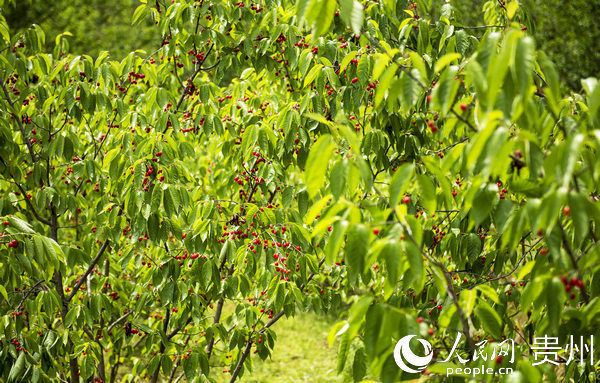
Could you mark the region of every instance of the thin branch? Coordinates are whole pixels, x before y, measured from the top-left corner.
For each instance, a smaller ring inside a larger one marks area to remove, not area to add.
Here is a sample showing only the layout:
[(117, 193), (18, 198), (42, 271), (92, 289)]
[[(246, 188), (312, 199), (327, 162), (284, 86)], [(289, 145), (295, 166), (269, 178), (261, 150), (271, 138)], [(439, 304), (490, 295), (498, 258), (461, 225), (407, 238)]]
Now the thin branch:
[(456, 25), (455, 27), (457, 28), (468, 29), (478, 29), (497, 28), (506, 28), (506, 26), (504, 25), (491, 25), (473, 26), (460, 26)]
[(111, 323), (107, 329), (107, 332), (110, 332), (114, 326), (115, 326), (123, 320), (127, 318), (129, 315), (133, 313), (133, 311), (128, 311), (128, 312), (120, 317), (112, 323)]
[(476, 128), (466, 119), (462, 116), (457, 113), (454, 109), (451, 109), (451, 113), (456, 116), (459, 120), (467, 125), (472, 131), (477, 132), (478, 132), (477, 128)]
[(103, 244), (101, 248), (96, 256), (92, 261), (83, 276), (80, 278), (78, 283), (76, 284), (68, 298), (66, 298), (67, 302), (70, 302), (77, 293), (82, 284), (84, 283), (89, 275), (92, 271), (92, 270), (96, 265), (108, 246), (110, 240), (106, 239)]
[(19, 310), (24, 303), (27, 299), (30, 294), (41, 284), (45, 281), (44, 280), (40, 280), (33, 286), (29, 289), (17, 307), (15, 311), (19, 311)]
[[(222, 313), (222, 309), (224, 304), (224, 295), (218, 301), (216, 310), (213, 322), (213, 324), (218, 324), (220, 321)], [(208, 343), (206, 351), (207, 354), (207, 358), (209, 361), (214, 347), (215, 340), (214, 333), (210, 339)], [(234, 264), (232, 264), (228, 270), (228, 277), (232, 274), (234, 270)], [(223, 262), (227, 261), (224, 257)]]
[[(175, 111), (172, 113), (177, 113), (183, 102), (193, 81), (200, 71), (205, 70), (201, 67), (208, 57), (214, 46), (212, 43), (202, 61), (198, 64), (198, 68), (197, 68), (189, 79), (176, 105)], [(168, 130), (168, 126), (164, 128), (163, 135)]]
[(17, 187), (23, 195), (24, 196), (24, 200), (29, 209), (36, 219), (41, 222), (48, 226), (52, 224), (51, 223), (49, 219), (44, 218), (40, 216), (35, 208), (27, 196), (26, 192), (20, 184), (15, 180), (14, 181), (14, 182)]

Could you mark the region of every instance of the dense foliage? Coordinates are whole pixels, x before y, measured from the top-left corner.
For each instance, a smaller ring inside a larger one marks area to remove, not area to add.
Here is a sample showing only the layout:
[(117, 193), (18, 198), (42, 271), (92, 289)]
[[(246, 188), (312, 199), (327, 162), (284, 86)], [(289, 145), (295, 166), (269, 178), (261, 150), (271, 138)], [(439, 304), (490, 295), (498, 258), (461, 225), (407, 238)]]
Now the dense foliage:
[[(276, 342), (276, 321), (299, 310), (331, 311), (348, 303), (349, 310), (331, 332), (330, 343), (339, 338), (339, 368), (359, 382), (367, 373), (385, 382), (415, 378), (396, 367), (392, 353), (396, 341), (407, 334), (418, 334), (434, 344), (436, 360), (444, 359), (458, 333), (462, 334), (461, 349), (471, 354), (478, 340), (515, 339), (516, 360), (477, 358), (470, 366), (514, 366), (516, 373), (503, 379), (526, 382), (561, 377), (581, 382), (597, 375), (595, 364), (533, 365), (532, 338), (536, 336), (599, 336), (600, 254), (597, 244), (600, 86), (595, 78), (583, 80), (584, 93), (562, 96), (556, 68), (522, 27), (526, 13), (513, 1), (484, 3), (485, 19), (500, 26), (475, 30), (461, 27), (450, 3), (434, 9), (428, 1), (268, 0), (261, 2), (182, 1), (141, 3), (132, 16), (135, 25), (151, 20), (164, 38), (155, 51), (130, 53), (120, 63), (102, 52), (98, 57), (69, 55), (62, 35), (51, 53), (44, 52), (45, 34), (38, 25), (12, 36), (4, 19), (0, 23), (4, 49), (0, 55), (1, 108), (0, 129), (0, 375), (6, 381), (176, 381), (205, 381), (224, 375), (232, 382), (251, 371), (253, 358), (268, 358)], [(445, 373), (437, 363), (426, 374)]]
[[(40, 25), (46, 34), (46, 47), (52, 47), (57, 35), (67, 32), (71, 54), (87, 54), (95, 58), (101, 50), (108, 50), (113, 58), (121, 61), (130, 51), (154, 49), (160, 38), (158, 31), (150, 20), (146, 20), (136, 25), (136, 33), (130, 33), (130, 16), (140, 2), (136, 0), (55, 0), (51, 2), (40, 0), (22, 0), (6, 8), (6, 18), (12, 33), (20, 32), (34, 23)], [(528, 29), (528, 33), (534, 37), (539, 48), (545, 51), (555, 64), (560, 77), (568, 87), (577, 91), (581, 90), (580, 78), (597, 77), (600, 73), (600, 24), (596, 22), (600, 17), (600, 5), (597, 1), (577, 0), (566, 1), (552, 0), (521, 0), (520, 5), (525, 11), (521, 21)], [(453, 24), (466, 27), (479, 26), (485, 21), (483, 7), (487, 0), (452, 0), (451, 4), (455, 9)], [(433, 0), (428, 10), (434, 20), (438, 17), (446, 0)], [(486, 29), (471, 29), (469, 32), (481, 38)]]
[(120, 60), (127, 56), (130, 52), (139, 49), (154, 49), (159, 42), (161, 37), (158, 30), (150, 20), (144, 20), (136, 25), (134, 34), (131, 29), (131, 16), (139, 4), (139, 0), (55, 0), (51, 1), (37, 0), (21, 0), (5, 7), (6, 11), (5, 16), (12, 33), (17, 33), (25, 30), (33, 24), (39, 24), (46, 34), (46, 43), (45, 48), (52, 49), (57, 36), (64, 34), (69, 45), (69, 52), (77, 55), (84, 54), (97, 57), (101, 51), (108, 50), (113, 58)]
[[(582, 90), (580, 79), (588, 77), (596, 77), (600, 75), (600, 57), (598, 48), (600, 40), (600, 25), (597, 21), (600, 17), (600, 2), (596, 1), (578, 0), (563, 1), (559, 0), (524, 0), (519, 3), (526, 12), (522, 21), (527, 27), (530, 34), (534, 36), (539, 49), (544, 50), (555, 64), (561, 78), (572, 89), (578, 91)], [(487, 0), (453, 0), (452, 2), (460, 16), (457, 20), (462, 25), (477, 25), (483, 16), (477, 11), (485, 4)], [(435, 0), (441, 6), (445, 1)]]

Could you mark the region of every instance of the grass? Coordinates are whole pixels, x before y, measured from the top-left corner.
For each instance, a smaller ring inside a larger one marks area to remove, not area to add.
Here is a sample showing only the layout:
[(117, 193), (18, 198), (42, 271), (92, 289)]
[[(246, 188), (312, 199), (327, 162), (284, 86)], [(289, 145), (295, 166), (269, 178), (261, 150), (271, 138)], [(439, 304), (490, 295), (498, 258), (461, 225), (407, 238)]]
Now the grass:
[[(256, 383), (287, 382), (291, 383), (308, 382), (343, 382), (347, 379), (337, 374), (337, 345), (328, 348), (327, 335), (335, 322), (333, 318), (309, 312), (297, 312), (295, 316), (290, 318), (282, 318), (273, 328), (278, 336), (271, 357), (263, 361), (256, 357), (253, 360), (254, 370), (251, 374), (247, 371), (239, 381), (245, 383)], [(230, 375), (218, 373), (216, 378), (219, 383), (226, 382)]]

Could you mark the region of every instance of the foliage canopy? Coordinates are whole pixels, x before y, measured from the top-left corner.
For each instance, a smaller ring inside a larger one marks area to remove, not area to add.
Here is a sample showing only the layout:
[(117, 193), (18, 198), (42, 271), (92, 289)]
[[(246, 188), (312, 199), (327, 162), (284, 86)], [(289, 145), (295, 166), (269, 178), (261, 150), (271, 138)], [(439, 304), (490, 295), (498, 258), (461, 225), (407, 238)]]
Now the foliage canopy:
[[(518, 374), (506, 378), (527, 382), (556, 377), (558, 369), (533, 365), (528, 339), (545, 333), (559, 337), (599, 335), (600, 253), (597, 245), (599, 168), (598, 164), (600, 91), (596, 78), (584, 79), (582, 94), (562, 95), (557, 69), (522, 28), (525, 15), (516, 1), (487, 1), (484, 18), (494, 25), (481, 34), (456, 23), (455, 9), (448, 3), (435, 10), (428, 1), (274, 0), (252, 3), (184, 1), (141, 3), (132, 16), (134, 26), (151, 19), (164, 39), (154, 52), (132, 52), (120, 62), (106, 54), (73, 56), (67, 53), (63, 35), (50, 53), (44, 51), (45, 35), (38, 25), (11, 36), (5, 19), (0, 19), (0, 34), (6, 47), (0, 55), (1, 112), (0, 125), (0, 342), (0, 377), (6, 381), (115, 380), (121, 362), (130, 367), (125, 380), (206, 381), (225, 373), (231, 381), (251, 372), (253, 357), (268, 358), (276, 341), (276, 320), (299, 310), (329, 311), (351, 303), (349, 311), (331, 333), (330, 342), (339, 337), (339, 371), (350, 363), (357, 382), (368, 373), (386, 382), (411, 378), (396, 367), (392, 353), (396, 340), (407, 334), (421, 334), (445, 354), (444, 344), (460, 332), (469, 351), (479, 339), (517, 338)], [(593, 365), (570, 365), (560, 373), (576, 382), (596, 373)], [(508, 366), (508, 360), (477, 360), (472, 365)]]

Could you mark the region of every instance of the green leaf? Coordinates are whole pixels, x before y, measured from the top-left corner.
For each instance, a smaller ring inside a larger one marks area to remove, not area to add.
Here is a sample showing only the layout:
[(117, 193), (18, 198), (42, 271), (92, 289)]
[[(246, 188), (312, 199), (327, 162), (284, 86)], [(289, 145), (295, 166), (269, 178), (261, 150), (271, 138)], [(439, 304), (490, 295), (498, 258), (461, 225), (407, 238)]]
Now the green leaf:
[(500, 317), (498, 314), (487, 302), (480, 300), (479, 303), (475, 309), (475, 313), (477, 317), (480, 321), (484, 329), (490, 334), (494, 336), (494, 338), (498, 339), (501, 337), (502, 327), (502, 322)]
[(372, 76), (373, 80), (378, 80), (381, 75), (386, 68), (391, 59), (389, 55), (387, 54), (378, 54), (374, 66)]
[(548, 309), (548, 321), (550, 326), (554, 332), (557, 332), (560, 324), (560, 316), (564, 309), (564, 304), (567, 298), (564, 286), (559, 278), (553, 278), (548, 281), (546, 287), (543, 292), (545, 296)]
[(308, 73), (304, 79), (304, 88), (305, 88), (313, 82), (321, 72), (323, 65), (321, 64), (316, 64)]
[(419, 186), (421, 198), (420, 197), (419, 203), (431, 214), (435, 214), (437, 200), (435, 188), (430, 176), (426, 175), (418, 175), (417, 178)]
[(363, 12), (363, 6), (356, 0), (340, 0), (340, 16), (347, 26), (350, 26), (355, 34), (360, 34), (363, 22), (364, 17)]
[(0, 22), (0, 34), (5, 40), (7, 44), (10, 43), (10, 36), (8, 27), (5, 22)]
[(64, 321), (63, 325), (67, 328), (71, 327), (71, 326), (76, 318), (77, 318), (79, 314), (80, 308), (79, 306), (75, 306), (70, 309), (64, 319)]
[(338, 77), (333, 68), (329, 67), (327, 67), (323, 69), (326, 75), (329, 82), (333, 88), (337, 90), (341, 87)]
[(415, 291), (421, 291), (424, 281), (424, 277), (423, 256), (421, 252), (417, 246), (411, 242), (405, 241), (405, 248), (410, 267), (409, 273), (405, 273), (405, 277), (404, 279), (405, 283), (413, 287)]
[(205, 287), (207, 288), (209, 287), (212, 280), (212, 278), (213, 266), (211, 262), (207, 262), (202, 265), (202, 281)]
[(147, 369), (149, 374), (153, 374), (159, 366), (160, 365), (161, 357), (160, 355), (154, 355), (150, 361), (147, 366)]
[(138, 6), (134, 12), (131, 25), (137, 25), (143, 18), (147, 17), (148, 13), (148, 9), (146, 4), (142, 4)]
[(307, 48), (306, 50), (304, 50), (300, 57), (299, 62), (299, 68), (301, 76), (304, 77), (306, 74), (311, 63), (312, 63), (313, 55)]
[(332, 137), (329, 135), (322, 135), (312, 147), (309, 154), (306, 164), (306, 169), (304, 175), (305, 185), (306, 183), (309, 198), (313, 198), (319, 191), (324, 184), (329, 161), (333, 153), (334, 145)]
[(167, 305), (173, 301), (173, 297), (175, 286), (174, 282), (170, 281), (163, 286), (163, 287), (160, 292), (160, 297), (162, 306), (166, 306)]
[(336, 200), (340, 198), (344, 193), (346, 186), (346, 182), (348, 174), (348, 165), (347, 161), (343, 160), (338, 160), (333, 166), (330, 175), (330, 182), (331, 192)]
[(354, 225), (349, 228), (347, 238), (347, 243), (345, 249), (345, 257), (348, 268), (349, 277), (351, 281), (356, 281), (357, 277), (364, 271), (369, 239), (369, 233), (367, 227), (361, 224), (357, 225)]
[(7, 303), (9, 302), (7, 292), (4, 286), (2, 285), (0, 285), (0, 293), (4, 299), (5, 299)]
[(334, 344), (336, 337), (337, 337), (343, 334), (348, 329), (349, 325), (346, 321), (340, 321), (335, 324), (330, 330), (327, 338), (329, 347), (330, 347)]
[(483, 284), (476, 286), (476, 289), (493, 301), (495, 303), (500, 303), (499, 297), (497, 291), (493, 288), (487, 285)]
[(452, 62), (460, 58), (462, 54), (456, 53), (448, 53), (443, 56), (436, 61), (434, 68), (434, 73), (437, 73), (436, 74), (440, 72), (447, 66)]
[(461, 291), (459, 301), (459, 306), (463, 309), (467, 316), (470, 316), (475, 306), (475, 303), (477, 299), (477, 291), (473, 290), (466, 289)]
[(516, 75), (516, 81), (520, 88), (520, 93), (523, 95), (530, 91), (530, 87), (532, 83), (532, 79), (535, 56), (535, 48), (533, 39), (529, 36), (522, 38), (517, 41), (515, 57), (515, 64), (512, 66), (514, 75)]
[(351, 51), (343, 58), (340, 64), (340, 70), (339, 68), (340, 73), (344, 71), (348, 65), (356, 56), (358, 52), (356, 51)]
[(158, 212), (158, 210), (161, 205), (161, 203), (163, 199), (163, 191), (161, 187), (157, 186), (155, 186), (152, 192), (151, 203), (151, 211), (154, 212)]
[(18, 229), (19, 231), (30, 234), (34, 234), (35, 232), (31, 226), (30, 225), (30, 224), (14, 216), (10, 216), (8, 219), (10, 225)]
[(390, 283), (393, 287), (396, 284), (399, 278), (400, 268), (403, 261), (400, 246), (394, 241), (387, 241), (381, 250), (380, 256), (385, 263), (387, 273), (386, 278), (386, 282), (388, 279)]
[[(401, 87), (400, 100), (402, 108), (405, 114), (408, 114), (418, 101), (420, 95), (421, 89), (413, 79), (404, 72), (400, 75), (399, 86)], [(416, 73), (416, 69), (411, 72)], [(396, 82), (393, 86), (396, 86)]]
[(484, 187), (478, 190), (473, 201), (473, 206), (471, 209), (471, 214), (473, 218), (473, 225), (477, 225), (487, 218), (489, 214), (492, 210), (494, 205), (493, 202), (495, 201), (496, 193), (492, 188)]
[(469, 46), (469, 42), (467, 33), (463, 30), (461, 29), (455, 33), (456, 48), (458, 52), (463, 56), (466, 52)]
[(457, 66), (452, 66), (445, 69), (441, 76), (439, 81), (434, 88), (432, 94), (433, 104), (433, 108), (438, 109), (443, 116), (448, 113), (453, 103), (459, 88), (460, 82), (456, 78), (457, 70)]
[(344, 370), (344, 368), (346, 361), (349, 349), (350, 349), (350, 339), (347, 333), (344, 333), (341, 338), (341, 339), (338, 350), (338, 357), (337, 372), (340, 373)]
[(355, 351), (353, 363), (352, 368), (352, 375), (355, 382), (359, 382), (363, 379), (366, 374), (367, 367), (366, 360), (366, 356), (363, 346)]
[(163, 374), (167, 376), (171, 373), (171, 370), (173, 366), (173, 362), (170, 355), (163, 354), (161, 358), (161, 365)]
[(392, 178), (390, 185), (390, 197), (389, 201), (392, 208), (396, 206), (404, 194), (410, 184), (412, 175), (415, 166), (411, 163), (405, 163), (398, 168), (395, 172)]
[(306, 19), (311, 26), (314, 36), (317, 37), (328, 31), (333, 20), (336, 9), (337, 2), (334, 0), (311, 0), (307, 8)]
[(360, 59), (358, 63), (357, 74), (359, 81), (362, 85), (366, 85), (368, 83), (370, 76), (370, 58), (367, 54), (363, 54)]
[(20, 378), (24, 370), (25, 366), (25, 354), (22, 352), (20, 352), (18, 357), (16, 361), (12, 366), (9, 373), (8, 378), (8, 382), (16, 381), (19, 377)]
[(332, 226), (332, 231), (328, 239), (326, 247), (325, 246), (326, 262), (329, 264), (333, 263), (340, 251), (344, 242), (344, 236), (348, 225), (346, 221), (336, 221)]
[(593, 212), (596, 207), (591, 203), (588, 197), (580, 194), (569, 194), (569, 202), (574, 229), (574, 245), (579, 248), (590, 231), (589, 212)]

